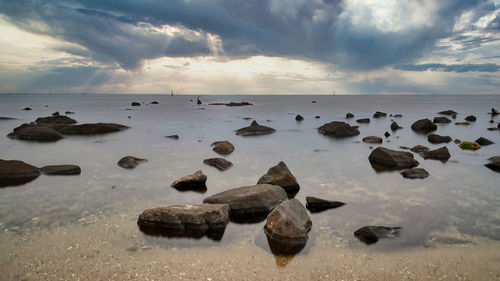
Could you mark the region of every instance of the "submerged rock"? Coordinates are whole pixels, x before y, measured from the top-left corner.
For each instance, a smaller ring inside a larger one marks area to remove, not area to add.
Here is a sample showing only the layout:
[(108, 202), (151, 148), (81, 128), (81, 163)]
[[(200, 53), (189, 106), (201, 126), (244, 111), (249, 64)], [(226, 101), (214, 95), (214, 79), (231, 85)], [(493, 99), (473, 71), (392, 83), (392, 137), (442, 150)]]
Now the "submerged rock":
[(55, 130), (49, 127), (44, 126), (27, 124), (24, 124), (16, 128), (12, 132), (7, 135), (9, 138), (16, 139), (32, 141), (48, 142), (57, 141), (63, 138), (61, 134)]
[(75, 135), (83, 135), (102, 134), (107, 133), (116, 132), (129, 128), (123, 125), (112, 123), (87, 123), (89, 124), (71, 125), (54, 125), (51, 127), (62, 134)]
[(363, 142), (368, 143), (381, 143), (383, 142), (382, 138), (375, 136), (367, 136), (362, 139)]
[(390, 127), (392, 131), (395, 131), (402, 128), (403, 127), (400, 127), (398, 123), (395, 121), (392, 122)]
[(120, 167), (128, 169), (132, 169), (138, 166), (140, 163), (148, 161), (146, 160), (148, 159), (143, 159), (132, 156), (127, 156), (122, 158), (116, 163), (120, 166)]
[(371, 226), (364, 226), (354, 232), (354, 236), (363, 242), (367, 244), (371, 244), (376, 243), (380, 239), (387, 238), (392, 239), (400, 236), (400, 234), (402, 227)]
[(202, 162), (205, 164), (216, 168), (220, 171), (224, 171), (233, 166), (233, 164), (229, 161), (226, 160), (222, 158), (208, 158), (210, 159), (206, 159)]
[(170, 136), (165, 136), (168, 138), (177, 140), (178, 138), (179, 140), (179, 136), (177, 135), (168, 135)]
[(79, 166), (75, 165), (49, 165), (41, 168), (40, 169), (41, 172), (46, 175), (78, 175), (81, 173), (81, 169)]
[(47, 117), (41, 117), (36, 119), (35, 122), (35, 123), (40, 125), (43, 124), (73, 124), (77, 123), (77, 121), (67, 116), (61, 115), (58, 114), (58, 111), (57, 114), (58, 115), (55, 115)]
[(311, 213), (315, 213), (323, 211), (328, 209), (337, 208), (342, 206), (346, 204), (344, 202), (327, 200), (314, 197), (306, 197), (306, 207)]
[(418, 153), (420, 153), (431, 150), (427, 147), (422, 145), (416, 145), (410, 149), (412, 151)]
[(432, 134), (432, 133), (427, 136), (427, 140), (431, 143), (437, 144), (440, 143), (447, 143), (452, 141), (452, 138), (448, 136), (441, 136), (436, 134)]
[(351, 113), (347, 113), (345, 118), (348, 119), (356, 117), (355, 116), (355, 115)]
[(279, 186), (267, 184), (259, 184), (257, 185), (240, 187), (232, 189), (216, 194), (204, 199), (202, 203), (215, 204), (229, 204), (230, 211), (230, 215), (240, 218), (246, 218), (250, 219), (254, 218), (263, 220), (267, 214), (283, 201), (287, 200), (287, 195), (283, 188)]
[(470, 115), (466, 117), (465, 120), (471, 122), (475, 122), (477, 119), (474, 115)]
[(382, 165), (382, 166), (394, 169), (411, 168), (416, 166), (420, 163), (412, 157), (414, 157), (412, 153), (403, 151), (396, 151), (392, 150), (382, 147), (378, 147), (372, 151), (368, 158), (371, 164), (375, 164)]
[(438, 112), (438, 114), (446, 115), (451, 116), (455, 115), (458, 113), (452, 110), (446, 110), (444, 111)]
[(338, 137), (338, 138), (349, 137), (355, 136), (360, 134), (360, 132), (355, 128), (344, 122), (332, 121), (334, 122), (327, 123), (318, 128), (318, 132), (321, 134), (329, 136)]
[(0, 187), (12, 186), (21, 185), (31, 181), (38, 177), (40, 173), (37, 167), (28, 164), (22, 161), (16, 160), (6, 160), (0, 159)]
[(422, 119), (413, 123), (411, 127), (414, 131), (421, 132), (429, 132), (433, 131), (437, 129), (437, 126), (431, 120), (427, 119)]
[(468, 122), (456, 122), (455, 125), (462, 125), (467, 126), (471, 124)]
[(490, 162), (484, 165), (494, 171), (499, 172), (500, 172), (500, 156), (496, 156), (488, 159), (489, 161)]
[(481, 148), (481, 147), (478, 143), (474, 142), (467, 141), (463, 141), (458, 145), (461, 149), (468, 150), (476, 150)]
[(18, 120), (16, 118), (6, 117), (4, 117), (0, 116), (0, 120)]
[(357, 123), (370, 123), (370, 119), (368, 118), (364, 118), (356, 120)]
[(206, 189), (206, 184), (207, 176), (203, 174), (202, 170), (197, 170), (194, 174), (185, 176), (178, 179), (171, 184), (171, 186), (177, 189), (183, 190), (192, 189)]
[(477, 139), (476, 138), (475, 142), (482, 146), (486, 146), (489, 145), (494, 144), (494, 142), (490, 140), (483, 137), (481, 137)]
[(297, 114), (295, 118), (296, 121), (301, 121), (305, 119), (301, 116), (301, 115)]
[(443, 147), (433, 150), (426, 151), (422, 153), (422, 157), (425, 159), (443, 160), (444, 161), (448, 160), (451, 156), (446, 146), (443, 146)]
[(446, 117), (436, 117), (433, 119), (433, 123), (451, 123), (452, 121)]
[(254, 120), (251, 124), (250, 126), (242, 128), (236, 130), (236, 135), (247, 136), (262, 135), (274, 133), (276, 130), (270, 127), (260, 125)]
[(282, 187), (287, 193), (291, 193), (296, 192), (300, 189), (300, 187), (296, 179), (290, 171), (287, 166), (282, 160), (277, 165), (270, 168), (267, 173), (258, 180), (258, 184), (267, 184), (276, 185)]
[(421, 168), (413, 168), (411, 169), (405, 170), (401, 172), (401, 175), (405, 178), (415, 179), (417, 178), (421, 179), (425, 178), (429, 176), (429, 174), (425, 169)]
[(382, 112), (378, 111), (377, 112), (373, 114), (373, 118), (375, 118), (386, 117), (387, 115), (387, 113)]
[(222, 141), (217, 141), (212, 143), (211, 146), (213, 146), (213, 148), (212, 150), (222, 155), (227, 155), (233, 152), (234, 150), (234, 145), (228, 141), (226, 140)]
[(151, 104), (159, 104), (159, 102), (157, 101), (152, 101)]

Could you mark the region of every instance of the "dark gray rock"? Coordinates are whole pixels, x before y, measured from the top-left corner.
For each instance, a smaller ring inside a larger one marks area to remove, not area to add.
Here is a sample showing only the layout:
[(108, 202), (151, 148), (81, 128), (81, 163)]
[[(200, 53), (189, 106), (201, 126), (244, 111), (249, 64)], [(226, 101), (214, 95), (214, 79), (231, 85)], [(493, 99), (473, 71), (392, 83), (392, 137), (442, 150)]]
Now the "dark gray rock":
[(74, 114), (75, 114), (75, 112), (69, 111), (65, 111), (65, 114), (69, 115)]
[(63, 138), (61, 134), (55, 130), (49, 127), (37, 125), (28, 124), (24, 124), (16, 128), (12, 132), (7, 135), (9, 138), (16, 139), (32, 141), (49, 142), (57, 141)]
[(494, 171), (499, 172), (500, 172), (500, 156), (496, 156), (488, 159), (489, 161), (490, 162), (484, 165)]
[(468, 126), (471, 124), (468, 122), (456, 122), (455, 125), (459, 125)]
[(473, 115), (470, 115), (466, 117), (465, 116), (465, 120), (470, 122), (474, 122), (478, 119)]
[(175, 188), (180, 190), (197, 189), (206, 189), (206, 184), (207, 176), (203, 174), (201, 170), (194, 172), (194, 174), (185, 176), (178, 179), (171, 184), (171, 186)]
[(21, 185), (31, 181), (38, 177), (40, 173), (37, 167), (28, 164), (22, 161), (16, 160), (6, 160), (0, 159), (0, 187), (12, 186)]
[(433, 131), (437, 129), (437, 127), (431, 120), (427, 119), (422, 119), (413, 123), (411, 127), (412, 129), (413, 130), (419, 132), (429, 132)]
[(248, 106), (253, 104), (245, 101), (241, 101), (243, 102), (230, 102), (224, 105), (229, 106)]
[(402, 128), (403, 127), (400, 127), (398, 123), (395, 121), (392, 122), (390, 127), (392, 131), (395, 131)]
[(251, 124), (250, 126), (242, 128), (236, 130), (236, 135), (247, 136), (263, 135), (268, 134), (274, 133), (276, 130), (272, 128), (265, 126), (260, 125), (254, 120)]
[(226, 160), (222, 158), (208, 158), (210, 159), (206, 159), (202, 162), (205, 164), (216, 168), (220, 171), (224, 171), (233, 166), (233, 164), (229, 161)]
[(372, 151), (368, 158), (371, 163), (383, 166), (388, 168), (395, 169), (411, 168), (416, 166), (420, 163), (413, 158), (413, 154), (409, 152), (392, 150), (382, 147), (378, 147)]
[(427, 147), (422, 145), (416, 145), (410, 149), (412, 151), (416, 153), (420, 153), (431, 150)]
[(314, 197), (306, 197), (306, 207), (311, 213), (315, 213), (334, 208), (337, 208), (342, 206), (346, 204), (344, 202), (334, 201), (327, 200)]
[(393, 117), (399, 118), (404, 116), (401, 114), (395, 114)]
[(234, 150), (234, 145), (228, 141), (226, 140), (222, 141), (217, 141), (212, 143), (211, 145), (213, 148), (212, 150), (222, 155), (227, 155), (233, 152)]
[(371, 244), (376, 243), (380, 239), (387, 238), (392, 239), (400, 236), (400, 233), (403, 227), (397, 227), (375, 226), (364, 226), (354, 232), (354, 236), (363, 242), (367, 244)]
[(0, 120), (16, 120), (16, 118), (6, 117), (4, 117), (0, 116)]
[(436, 117), (433, 119), (433, 123), (451, 123), (452, 121), (446, 117)]
[(355, 115), (351, 113), (347, 113), (345, 118), (348, 119), (356, 117), (355, 116)]
[(301, 116), (301, 115), (297, 114), (295, 118), (296, 121), (301, 121), (305, 119)]
[(300, 188), (300, 187), (296, 179), (290, 171), (287, 166), (282, 160), (277, 165), (270, 168), (267, 173), (258, 180), (258, 184), (268, 184), (280, 186), (288, 193), (297, 192)]
[(40, 125), (45, 124), (73, 124), (77, 123), (77, 121), (67, 116), (56, 114), (58, 115), (55, 115), (47, 117), (41, 117), (36, 119), (35, 122), (35, 123)]
[(370, 119), (368, 118), (364, 118), (356, 120), (357, 123), (370, 123)]
[(197, 104), (200, 105), (202, 104), (202, 102), (199, 97), (198, 95), (197, 100)]
[(159, 102), (157, 101), (152, 101), (151, 104), (159, 104)]
[(491, 114), (494, 116), (499, 115), (500, 113), (497, 109), (493, 108), (491, 108)]
[(62, 134), (73, 135), (85, 135), (102, 134), (121, 131), (129, 127), (123, 125), (111, 123), (88, 123), (90, 124), (70, 125), (64, 124), (52, 125), (51, 127)]
[(177, 135), (168, 135), (170, 136), (165, 136), (168, 138), (177, 140), (178, 138), (179, 140), (179, 136)]
[(139, 102), (133, 102), (132, 101), (131, 106), (139, 106), (142, 104)]
[(41, 172), (46, 175), (78, 175), (81, 173), (81, 169), (79, 166), (75, 165), (49, 165), (41, 168), (40, 169)]
[(26, 108), (20, 109), (22, 110), (29, 111), (33, 109), (29, 107), (24, 107)]
[(474, 141), (477, 143), (482, 146), (485, 146), (489, 145), (494, 144), (494, 142), (490, 140), (483, 137), (481, 137)]
[(417, 179), (421, 179), (425, 178), (429, 176), (429, 174), (425, 169), (421, 168), (414, 168), (406, 170), (405, 170), (401, 172), (401, 174), (404, 178)]
[[(384, 135), (387, 139), (391, 134), (387, 131), (384, 133)], [(388, 142), (389, 142), (389, 141), (388, 140)]]
[(373, 118), (375, 118), (386, 117), (387, 115), (387, 113), (382, 112), (378, 111), (377, 112), (373, 114)]
[(447, 143), (452, 141), (452, 138), (448, 136), (442, 136), (435, 134), (430, 134), (427, 136), (427, 140), (431, 143), (437, 144), (440, 143)]
[(120, 166), (120, 167), (128, 169), (132, 169), (138, 166), (140, 163), (148, 161), (146, 160), (148, 159), (143, 159), (132, 156), (127, 156), (122, 158), (116, 163)]
[(455, 115), (458, 113), (452, 110), (446, 110), (444, 111), (438, 112), (438, 114), (446, 115), (451, 116)]
[(443, 146), (443, 147), (433, 150), (426, 151), (422, 153), (422, 157), (425, 159), (443, 160), (444, 161), (448, 160), (451, 156), (446, 146)]
[(320, 116), (315, 116), (315, 119), (320, 119)]
[(457, 139), (456, 138), (453, 142), (456, 144), (460, 144), (461, 142), (461, 140)]
[(362, 139), (363, 142), (368, 143), (381, 143), (383, 142), (382, 138), (375, 136), (367, 136)]
[(348, 137), (359, 135), (359, 131), (348, 124), (344, 122), (332, 121), (334, 122), (327, 123), (318, 128), (318, 132), (321, 134), (325, 135), (339, 138)]

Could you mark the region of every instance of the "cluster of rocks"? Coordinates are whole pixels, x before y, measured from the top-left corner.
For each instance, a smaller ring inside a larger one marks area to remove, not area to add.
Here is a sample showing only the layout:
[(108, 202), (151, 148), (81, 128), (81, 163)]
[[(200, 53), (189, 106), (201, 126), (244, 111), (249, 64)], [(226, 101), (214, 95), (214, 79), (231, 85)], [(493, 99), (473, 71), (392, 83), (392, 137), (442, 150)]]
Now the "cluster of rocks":
[(18, 160), (6, 160), (0, 159), (0, 187), (15, 186), (24, 184), (29, 182), (37, 178), (40, 174), (51, 175), (79, 175), (81, 171), (80, 167), (76, 165), (50, 165), (39, 168), (37, 167)]

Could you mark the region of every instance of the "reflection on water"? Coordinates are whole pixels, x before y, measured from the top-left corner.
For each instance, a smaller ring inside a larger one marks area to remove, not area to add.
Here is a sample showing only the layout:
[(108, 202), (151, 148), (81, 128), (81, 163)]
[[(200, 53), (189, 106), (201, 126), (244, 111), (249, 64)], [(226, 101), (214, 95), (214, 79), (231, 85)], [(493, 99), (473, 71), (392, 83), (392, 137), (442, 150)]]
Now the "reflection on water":
[(140, 224), (139, 228), (141, 232), (145, 234), (150, 236), (172, 238), (190, 238), (199, 239), (206, 236), (208, 238), (215, 241), (221, 241), (225, 231), (225, 227), (223, 228), (217, 228), (203, 229), (197, 228), (175, 229), (169, 229), (157, 227), (140, 226)]
[[(488, 131), (490, 117), (498, 122), (499, 118), (487, 114), (491, 107), (500, 107), (500, 96), (466, 97), (399, 96), (393, 97), (347, 96), (254, 96), (244, 97), (255, 105), (243, 107), (227, 107), (203, 105), (206, 110), (201, 110), (185, 96), (89, 95), (0, 95), (0, 115), (19, 119), (1, 121), (0, 126), (0, 158), (21, 160), (36, 166), (43, 166), (49, 163), (75, 163), (83, 169), (81, 175), (73, 177), (42, 177), (15, 188), (0, 188), (0, 236), (7, 232), (26, 233), (65, 225), (91, 223), (96, 220), (104, 220), (111, 215), (122, 214), (136, 218), (144, 209), (177, 204), (201, 204), (204, 198), (231, 188), (256, 184), (260, 176), (279, 161), (285, 161), (302, 188), (294, 197), (304, 204), (306, 195), (346, 202), (346, 206), (311, 215), (313, 223), (309, 241), (298, 255), (306, 255), (308, 247), (315, 247), (317, 238), (321, 242), (341, 239), (350, 247), (364, 247), (352, 234), (363, 225), (401, 225), (405, 232), (397, 239), (379, 241), (370, 248), (378, 250), (424, 245), (434, 233), (450, 228), (455, 230), (458, 238), (462, 235), (500, 240), (498, 173), (483, 166), (489, 158), (499, 154), (500, 135), (498, 131)], [(427, 143), (426, 136), (411, 131), (411, 124), (418, 119), (436, 117), (438, 112), (450, 108), (458, 112), (457, 120), (474, 113), (478, 120), (469, 126), (457, 126), (453, 124), (439, 124), (436, 133), (460, 139), (476, 139), (481, 136), (496, 143), (476, 151), (465, 151), (453, 144), (447, 145), (452, 156), (449, 162), (429, 161), (414, 153), (415, 158), (431, 175), (420, 181), (405, 179), (398, 173), (377, 173), (368, 161), (369, 145), (359, 142), (365, 136), (381, 136), (390, 129), (391, 119), (387, 117), (373, 119), (370, 124), (360, 124), (360, 136), (342, 139), (336, 139), (317, 134), (317, 127), (332, 121), (345, 121), (355, 126), (355, 120), (344, 120), (346, 112), (353, 112), (357, 118), (370, 117), (378, 110), (390, 113), (403, 113), (404, 117), (396, 119), (402, 128), (392, 134), (382, 146), (396, 150), (401, 146), (412, 147), (420, 143), (434, 150), (440, 146)], [(68, 136), (55, 143), (35, 143), (9, 139), (5, 136), (15, 127), (56, 111), (75, 111), (72, 117), (80, 123), (112, 122), (130, 126), (129, 130), (102, 136)], [(144, 238), (148, 243), (168, 247), (200, 247), (220, 245), (246, 240), (272, 252), (272, 247), (263, 234), (263, 218), (248, 222), (232, 218), (222, 236), (183, 238), (172, 235), (141, 235), (139, 228), (134, 235)], [(210, 146), (211, 142), (226, 139), (235, 145), (235, 151), (225, 158), (235, 165), (223, 173), (213, 169), (205, 171), (208, 178), (204, 192), (181, 192), (169, 186), (175, 179), (204, 168), (203, 159), (216, 157)], [(251, 138), (236, 136), (234, 130), (247, 126), (251, 123), (240, 116), (251, 116), (261, 124), (271, 119), (275, 133)], [(124, 155), (139, 155), (149, 161), (133, 170), (123, 170), (115, 164)], [(158, 105), (146, 105), (127, 111), (132, 100), (147, 101), (158, 100)], [(239, 100), (243, 97), (207, 96), (202, 99), (207, 102)], [(295, 114), (301, 114), (305, 119), (298, 124), (294, 118)], [(176, 133), (180, 138), (175, 141), (164, 137)], [(27, 106), (33, 107), (32, 111), (20, 111)], [(287, 264), (280, 257), (278, 264)]]

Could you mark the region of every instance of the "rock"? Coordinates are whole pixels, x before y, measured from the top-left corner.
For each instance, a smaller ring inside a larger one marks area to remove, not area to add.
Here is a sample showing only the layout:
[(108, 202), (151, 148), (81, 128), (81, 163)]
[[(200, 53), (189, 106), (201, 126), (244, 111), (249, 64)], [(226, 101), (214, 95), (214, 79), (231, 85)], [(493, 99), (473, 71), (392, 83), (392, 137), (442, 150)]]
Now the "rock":
[(370, 119), (368, 118), (364, 118), (356, 120), (357, 123), (370, 123)]
[(346, 204), (345, 203), (337, 201), (331, 201), (314, 197), (306, 197), (306, 207), (311, 213), (315, 213), (323, 211), (328, 209), (337, 208), (342, 206)]
[(28, 111), (33, 109), (29, 107), (26, 107), (20, 110), (23, 110)]
[(500, 128), (500, 126), (495, 127), (487, 128), (487, 130), (492, 131), (498, 131)]
[(381, 165), (385, 167), (394, 169), (411, 168), (416, 166), (420, 163), (413, 158), (413, 154), (409, 152), (401, 151), (396, 151), (392, 150), (382, 147), (378, 147), (372, 151), (368, 158), (371, 164), (376, 164)]
[(120, 166), (120, 167), (128, 169), (132, 169), (138, 166), (140, 163), (148, 161), (146, 160), (148, 159), (143, 159), (132, 156), (127, 156), (122, 158), (116, 163)]
[(455, 138), (454, 143), (457, 144), (461, 143), (461, 140), (457, 139), (456, 140)]
[(213, 148), (212, 150), (222, 155), (227, 155), (233, 152), (234, 150), (234, 145), (228, 141), (226, 140), (222, 141), (217, 141), (212, 143), (211, 145)]
[(316, 103), (317, 102), (313, 100), (312, 103)]
[(270, 127), (260, 125), (254, 120), (251, 124), (250, 126), (242, 128), (236, 130), (236, 135), (247, 136), (262, 135), (274, 133), (276, 130)]
[(141, 105), (140, 102), (133, 102), (132, 101), (131, 106), (140, 106)]
[(402, 128), (403, 127), (400, 127), (398, 123), (395, 121), (392, 122), (390, 127), (392, 131), (395, 131)]
[(374, 113), (373, 118), (375, 118), (386, 117), (387, 115), (388, 114), (383, 112), (377, 111), (378, 112)]
[(101, 134), (121, 131), (129, 127), (123, 125), (111, 123), (87, 123), (89, 124), (71, 125), (64, 124), (58, 125), (53, 125), (52, 128), (62, 134), (75, 135), (82, 135)]
[(348, 119), (356, 117), (355, 116), (355, 115), (351, 113), (347, 113), (345, 118)]
[(431, 150), (427, 147), (422, 145), (416, 145), (410, 149), (412, 151), (416, 153), (420, 153)]
[(484, 165), (494, 171), (499, 172), (500, 172), (500, 156), (496, 156), (488, 159), (489, 161), (490, 162)]
[(171, 237), (189, 237), (200, 238), (206, 235), (215, 240), (221, 240), (225, 228), (229, 221), (229, 206), (226, 204), (204, 204), (202, 205), (178, 205), (148, 209), (142, 212), (139, 216), (137, 223), (142, 231), (147, 234), (157, 235)]
[(304, 119), (301, 115), (297, 114), (295, 118), (296, 121), (302, 121)]
[[(271, 212), (268, 216), (264, 229), (268, 239), (274, 241), (275, 243), (272, 248), (272, 252), (275, 254), (288, 255), (297, 253), (295, 249), (302, 249), (305, 245), (308, 239), (308, 233), (312, 226), (312, 222), (304, 206), (296, 199), (292, 199), (282, 203)], [(276, 244), (281, 244), (280, 247), (276, 247)], [(293, 248), (292, 252), (289, 251)]]
[(465, 120), (471, 122), (475, 122), (477, 119), (474, 115), (470, 115), (466, 117)]
[(41, 172), (46, 175), (78, 175), (81, 173), (81, 169), (79, 166), (75, 165), (49, 165), (41, 168), (40, 169)]
[(348, 124), (344, 122), (332, 121), (334, 122), (327, 123), (318, 128), (318, 132), (321, 134), (325, 135), (339, 138), (356, 136), (360, 133), (357, 129), (352, 127)]
[(468, 122), (456, 122), (455, 125), (462, 125), (467, 126), (471, 124)]
[(285, 163), (281, 160), (277, 165), (270, 168), (267, 173), (258, 180), (257, 184), (267, 184), (276, 185), (282, 187), (287, 193), (291, 193), (298, 192), (300, 187), (296, 179), (292, 174)]
[(447, 143), (453, 140), (452, 139), (452, 138), (448, 136), (441, 136), (436, 134), (432, 134), (432, 133), (427, 136), (427, 140), (431, 143), (437, 144), (438, 143)]
[(75, 114), (75, 112), (69, 111), (65, 111), (65, 114), (69, 115), (74, 114)]
[(451, 156), (446, 146), (443, 146), (443, 147), (433, 150), (426, 151), (422, 153), (422, 157), (425, 159), (443, 160), (444, 161), (448, 160)]
[(489, 145), (494, 144), (494, 142), (490, 140), (483, 137), (481, 137), (474, 141), (477, 143), (482, 146), (485, 146)]
[(252, 186), (245, 186), (228, 190), (221, 193), (216, 194), (204, 199), (202, 203), (217, 204), (229, 204), (230, 214), (233, 217), (263, 220), (267, 214), (283, 201), (287, 200), (286, 192), (280, 186), (265, 184), (260, 184)]
[(199, 105), (203, 103), (201, 101), (198, 95), (197, 100), (197, 104)]
[(320, 119), (320, 116), (315, 116), (315, 119)]
[(201, 170), (197, 170), (194, 174), (185, 176), (178, 179), (171, 184), (171, 186), (175, 188), (180, 190), (197, 189), (206, 189), (206, 184), (207, 176), (203, 174)]
[(59, 112), (57, 111), (51, 114), (53, 116), (60, 116)]
[(500, 113), (497, 109), (493, 108), (491, 108), (491, 113), (493, 116), (498, 115), (500, 114)]
[(481, 148), (481, 147), (478, 143), (474, 142), (467, 141), (463, 141), (458, 145), (461, 149), (468, 150), (476, 150)]
[(224, 171), (234, 165), (229, 161), (226, 160), (222, 158), (210, 158), (204, 160), (203, 163), (216, 168), (220, 171)]
[(12, 186), (21, 185), (31, 181), (38, 177), (40, 173), (37, 167), (28, 164), (22, 161), (16, 160), (6, 160), (0, 159), (0, 187)]
[(18, 120), (16, 118), (6, 117), (4, 117), (0, 116), (0, 120)]
[(381, 143), (383, 142), (382, 138), (375, 136), (369, 136), (362, 139), (362, 141), (366, 143)]
[(375, 243), (380, 239), (387, 238), (391, 239), (394, 238), (399, 237), (402, 227), (397, 227), (375, 226), (364, 226), (354, 232), (354, 236), (363, 242), (367, 244), (371, 244)]
[(399, 118), (404, 116), (401, 114), (395, 114), (393, 117)]
[(433, 123), (451, 123), (452, 121), (446, 117), (436, 117), (433, 119)]
[(77, 123), (77, 121), (69, 117), (63, 115), (59, 115), (57, 111), (57, 115), (55, 115), (47, 117), (41, 117), (36, 119), (35, 122), (35, 123), (39, 125), (48, 124), (73, 124)]
[(452, 116), (453, 119), (456, 119), (457, 117), (456, 113), (455, 115), (454, 113)]
[(447, 111), (442, 111), (437, 113), (439, 114), (451, 116), (455, 115), (458, 113), (452, 110), (445, 110)]
[(245, 101), (241, 101), (243, 102), (230, 102), (224, 105), (229, 106), (246, 106), (251, 105), (253, 104)]
[(384, 133), (384, 135), (387, 139), (391, 134), (387, 131)]
[(177, 135), (168, 135), (170, 136), (165, 136), (168, 138), (177, 140), (178, 138), (179, 140), (179, 136)]
[(152, 101), (151, 104), (159, 104), (159, 102), (157, 101)]
[(399, 146), (399, 148), (407, 150), (410, 150), (412, 148), (405, 146)]
[(401, 172), (401, 175), (405, 178), (415, 179), (417, 178), (421, 179), (425, 178), (429, 176), (429, 174), (425, 169), (421, 168), (413, 168), (411, 169), (405, 170)]
[(241, 119), (245, 120), (251, 120), (254, 118), (248, 117), (245, 117)]
[(61, 134), (55, 130), (49, 127), (36, 125), (24, 124), (14, 129), (15, 130), (7, 135), (9, 138), (16, 139), (32, 141), (48, 142), (57, 141), (63, 138)]
[(437, 129), (437, 127), (431, 120), (427, 119), (422, 119), (413, 123), (411, 127), (414, 131), (421, 132), (429, 132), (433, 131)]

